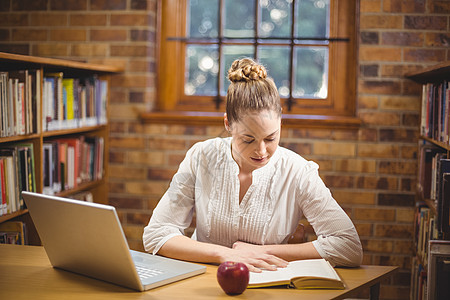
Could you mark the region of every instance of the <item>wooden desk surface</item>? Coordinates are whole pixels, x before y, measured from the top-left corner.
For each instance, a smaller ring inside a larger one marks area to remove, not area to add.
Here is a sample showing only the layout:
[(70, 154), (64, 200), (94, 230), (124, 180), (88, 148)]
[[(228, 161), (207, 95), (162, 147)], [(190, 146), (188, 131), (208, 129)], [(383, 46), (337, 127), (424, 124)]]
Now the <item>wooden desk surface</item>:
[[(207, 264), (207, 270), (204, 274), (141, 293), (109, 283), (68, 272), (52, 268), (43, 247), (30, 246), (0, 245), (0, 299), (114, 299), (187, 299), (191, 300), (204, 299), (232, 299), (221, 290), (216, 279), (217, 266)], [(335, 268), (348, 287), (344, 290), (299, 290), (280, 287), (275, 288), (247, 289), (243, 294), (231, 297), (235, 299), (281, 299), (285, 300), (302, 298), (311, 300), (320, 299), (343, 299), (351, 296), (359, 290), (368, 288), (393, 274), (397, 268), (392, 266), (362, 266), (358, 268)]]

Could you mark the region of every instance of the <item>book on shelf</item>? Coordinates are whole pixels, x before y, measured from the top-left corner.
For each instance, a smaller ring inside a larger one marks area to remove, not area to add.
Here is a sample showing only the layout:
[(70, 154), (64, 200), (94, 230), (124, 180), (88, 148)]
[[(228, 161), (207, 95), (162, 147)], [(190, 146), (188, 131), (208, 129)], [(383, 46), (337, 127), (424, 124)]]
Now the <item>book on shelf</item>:
[(9, 147), (0, 148), (0, 178), (1, 182), (0, 186), (2, 191), (1, 196), (2, 209), (0, 211), (0, 215), (11, 213), (26, 208), (21, 195), (21, 191), (36, 191), (34, 155), (33, 143), (19, 143)]
[(441, 228), (440, 229), (445, 237), (450, 238), (450, 172), (446, 172), (442, 174), (442, 188), (441, 201), (441, 205), (439, 208), (439, 213), (441, 222), (440, 224)]
[(39, 111), (41, 98), (40, 93), (40, 70), (17, 70), (19, 71), (0, 72), (0, 115), (1, 119), (0, 128), (0, 137), (4, 137), (29, 134), (38, 133), (40, 129), (36, 117)]
[(43, 87), (43, 105), (42, 124), (45, 131), (48, 131), (106, 124), (108, 82), (99, 78), (94, 75), (89, 77), (79, 78), (73, 78), (65, 77), (63, 72), (45, 73)]
[(75, 188), (82, 183), (102, 179), (103, 171), (104, 149), (104, 139), (101, 137), (89, 137), (82, 136), (74, 138), (64, 138), (45, 141), (43, 145), (43, 193), (48, 194), (55, 194), (62, 191)]
[(324, 259), (307, 259), (307, 260), (291, 261), (286, 268), (279, 268), (275, 271), (264, 270), (260, 273), (251, 272), (248, 288), (253, 288), (275, 286), (290, 286), (299, 289), (344, 289), (346, 286), (329, 262)]
[(449, 116), (450, 94), (449, 81), (444, 81), (437, 84), (432, 83), (424, 84), (422, 92), (422, 106), (420, 130), (421, 134), (446, 144), (450, 144), (449, 135)]
[(450, 241), (438, 240), (429, 240), (429, 251), (430, 257), (428, 265), (427, 287), (428, 299), (450, 299), (450, 284), (449, 286), (450, 278)]
[(26, 231), (26, 226), (24, 222), (18, 221), (7, 221), (9, 222), (0, 223), (0, 244), (11, 244), (24, 245), (28, 244), (27, 236)]

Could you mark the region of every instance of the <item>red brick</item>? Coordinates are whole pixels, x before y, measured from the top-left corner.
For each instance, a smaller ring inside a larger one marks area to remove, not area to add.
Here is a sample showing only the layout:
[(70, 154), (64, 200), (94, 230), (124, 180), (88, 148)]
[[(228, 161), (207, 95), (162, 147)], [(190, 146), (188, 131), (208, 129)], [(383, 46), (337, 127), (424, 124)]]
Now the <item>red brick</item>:
[(421, 48), (419, 49), (405, 49), (404, 51), (404, 55), (405, 61), (416, 62), (436, 62), (436, 63), (440, 62), (445, 61), (445, 50), (441, 50), (429, 49)]
[(360, 96), (358, 99), (358, 104), (359, 108), (364, 109), (374, 109), (378, 108), (378, 97), (376, 96)]
[(399, 15), (398, 16), (390, 15), (361, 15), (360, 19), (360, 23), (361, 29), (401, 29), (403, 24), (402, 23), (403, 17)]
[(355, 220), (374, 221), (394, 221), (395, 219), (395, 210), (391, 209), (371, 208), (355, 208), (354, 211), (353, 217)]
[(51, 57), (67, 57), (69, 53), (69, 47), (67, 44), (63, 43), (48, 43), (44, 44), (40, 44), (34, 45), (32, 47), (32, 55), (38, 56)]
[(417, 130), (413, 130), (398, 128), (400, 129), (380, 129), (380, 141), (383, 142), (410, 142), (416, 140), (417, 140), (418, 136), (419, 136)]
[(70, 25), (77, 26), (105, 26), (107, 23), (107, 15), (105, 14), (100, 14), (85, 13), (81, 14), (71, 14), (70, 17)]
[(184, 138), (164, 138), (152, 137), (148, 139), (148, 143), (152, 149), (157, 150), (187, 150), (186, 147), (186, 143)]
[(424, 37), (422, 33), (410, 32), (383, 32), (381, 36), (381, 44), (386, 45), (410, 46), (419, 46), (423, 45)]
[(411, 256), (398, 256), (389, 255), (383, 256), (375, 255), (374, 258), (374, 263), (375, 265), (394, 266), (398, 266), (402, 269), (409, 269), (411, 266)]
[(411, 255), (414, 253), (414, 244), (412, 240), (406, 241), (396, 240), (394, 243), (394, 253), (397, 253)]
[(115, 14), (111, 15), (110, 25), (114, 26), (145, 26), (149, 24), (149, 18), (147, 14), (144, 14), (140, 13), (138, 14)]
[(425, 0), (411, 1), (388, 0), (387, 0), (383, 0), (383, 10), (384, 12), (395, 13), (424, 13), (425, 11)]
[(114, 56), (120, 56), (139, 57), (145, 57), (147, 56), (148, 48), (147, 46), (132, 46), (124, 45), (122, 46), (111, 46), (111, 55)]
[(149, 169), (147, 174), (147, 178), (151, 180), (166, 180), (170, 181), (176, 172), (177, 170), (176, 168), (172, 168), (168, 169), (164, 168), (156, 168), (154, 167)]
[(413, 224), (408, 225), (388, 224), (376, 224), (375, 227), (375, 235), (373, 236), (381, 237), (402, 238), (413, 238), (414, 227)]
[(382, 253), (392, 253), (392, 252), (394, 248), (394, 244), (392, 241), (378, 240), (372, 239), (370, 240), (362, 240), (363, 250), (366, 251)]
[(35, 26), (45, 26), (49, 27), (58, 26), (67, 26), (68, 22), (68, 15), (64, 13), (36, 13), (30, 15), (30, 25)]
[(90, 3), (91, 1), (90, 9), (93, 10), (122, 10), (126, 9), (126, 6), (127, 0), (91, 0)]
[(86, 30), (72, 29), (52, 29), (54, 30), (50, 30), (50, 40), (57, 41), (86, 41), (87, 39), (87, 34)]
[(90, 40), (93, 41), (125, 41), (127, 38), (127, 32), (126, 30), (122, 30), (116, 29), (115, 30), (111, 29), (103, 29), (97, 30), (95, 29), (90, 31)]
[(428, 47), (448, 47), (450, 44), (450, 33), (440, 33), (430, 32), (425, 34), (425, 45)]
[(424, 30), (441, 30), (443, 31), (447, 29), (447, 17), (441, 16), (405, 16), (405, 29)]
[(374, 94), (394, 95), (399, 93), (400, 90), (401, 92), (401, 82), (397, 81), (380, 80), (360, 80), (359, 83), (359, 89), (361, 93)]
[(15, 41), (46, 41), (47, 39), (47, 31), (42, 29), (13, 29), (12, 32), (12, 40)]
[(358, 140), (361, 141), (370, 142), (374, 142), (378, 141), (378, 131), (377, 129), (367, 128), (363, 128), (358, 131)]
[(47, 0), (34, 0), (32, 1), (12, 1), (12, 10), (15, 11), (17, 10), (22, 11), (34, 11), (43, 10), (43, 11), (47, 10)]
[(432, 1), (428, 1), (427, 7), (431, 13), (442, 14), (450, 14), (450, 4), (448, 0), (430, 0)]
[(325, 175), (327, 176), (322, 176), (323, 178), (324, 183), (330, 188), (352, 188), (354, 184), (354, 178), (353, 176), (335, 175)]
[(360, 12), (363, 13), (376, 12), (380, 12), (381, 8), (381, 0), (362, 0), (360, 3)]
[(413, 194), (407, 194), (403, 193), (399, 194), (392, 194), (380, 193), (378, 196), (378, 204), (384, 206), (406, 206), (413, 207), (415, 203), (415, 198)]
[(381, 190), (397, 190), (398, 188), (398, 178), (394, 177), (390, 177), (372, 176), (365, 175), (356, 178), (356, 187), (360, 189), (365, 189), (374, 190), (372, 189)]
[(415, 175), (417, 170), (417, 164), (416, 162), (412, 162), (394, 161), (393, 162), (387, 161), (380, 161), (379, 164), (379, 170), (380, 174), (386, 174), (411, 175)]
[(63, 0), (65, 1), (57, 0), (51, 0), (50, 3), (50, 9), (53, 10), (64, 10), (71, 11), (82, 10), (86, 10), (87, 8), (87, 3), (86, 1), (74, 0)]
[(119, 148), (133, 148), (135, 149), (144, 148), (145, 144), (143, 140), (141, 138), (137, 137), (110, 137), (110, 147)]
[(399, 114), (395, 113), (373, 112), (368, 112), (366, 113), (360, 113), (359, 116), (365, 124), (370, 125), (399, 125), (400, 123), (400, 118)]
[(27, 14), (23, 13), (13, 13), (3, 14), (4, 13), (0, 14), (0, 26), (4, 27), (7, 26), (12, 26), (16, 27), (21, 26), (25, 26), (29, 25), (29, 19)]
[(388, 47), (371, 46), (365, 45), (361, 45), (359, 53), (359, 58), (362, 62), (375, 61), (381, 61), (398, 62), (402, 60), (402, 49), (395, 47), (396, 48)]

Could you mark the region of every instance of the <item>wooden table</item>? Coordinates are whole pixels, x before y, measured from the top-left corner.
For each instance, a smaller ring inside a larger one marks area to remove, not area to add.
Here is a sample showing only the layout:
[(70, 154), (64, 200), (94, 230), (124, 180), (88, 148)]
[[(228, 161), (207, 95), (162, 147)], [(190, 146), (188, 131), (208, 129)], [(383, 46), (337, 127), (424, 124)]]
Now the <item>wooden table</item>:
[(109, 283), (68, 272), (52, 268), (43, 247), (31, 246), (0, 245), (0, 299), (110, 299), (162, 299), (166, 300), (177, 299), (195, 300), (200, 299), (281, 299), (285, 300), (292, 299), (342, 299), (354, 296), (359, 291), (370, 288), (372, 297), (377, 298), (379, 291), (379, 285), (381, 281), (394, 273), (398, 267), (388, 266), (362, 266), (358, 268), (335, 268), (348, 287), (344, 290), (299, 290), (282, 287), (254, 289), (247, 289), (243, 294), (230, 297), (223, 292), (217, 282), (216, 277), (217, 266), (207, 265), (207, 273), (141, 293)]

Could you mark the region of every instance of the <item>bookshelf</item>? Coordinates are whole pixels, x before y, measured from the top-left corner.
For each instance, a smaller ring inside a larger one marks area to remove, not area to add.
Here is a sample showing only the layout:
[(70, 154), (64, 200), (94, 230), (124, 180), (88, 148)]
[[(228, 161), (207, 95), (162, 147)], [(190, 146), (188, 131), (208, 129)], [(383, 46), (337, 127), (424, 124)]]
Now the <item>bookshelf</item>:
[(28, 244), (40, 246), (40, 241), (31, 219), (20, 195), (20, 190), (27, 190), (67, 197), (73, 197), (88, 192), (96, 202), (107, 203), (108, 145), (109, 126), (107, 117), (108, 111), (110, 76), (123, 70), (117, 67), (66, 60), (13, 54), (0, 52), (0, 119), (0, 163), (1, 195), (0, 210), (0, 235), (2, 225), (12, 221), (18, 221), (25, 224)]
[[(418, 144), (418, 168), (415, 222), (415, 255), (413, 259), (411, 277), (411, 299), (445, 299), (441, 295), (449, 295), (450, 291), (448, 284), (440, 284), (435, 275), (437, 269), (442, 270), (441, 257), (450, 261), (450, 223), (449, 219), (450, 205), (450, 76), (450, 61), (442, 63), (418, 72), (407, 74), (406, 77), (422, 85), (420, 128), (420, 134)], [(445, 275), (449, 276), (449, 270)]]

